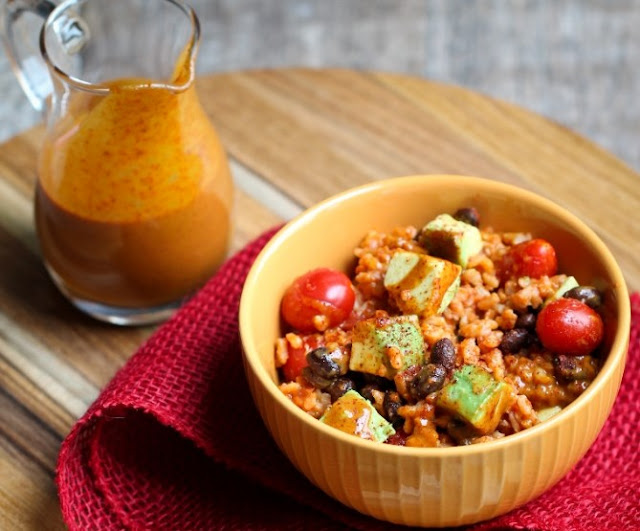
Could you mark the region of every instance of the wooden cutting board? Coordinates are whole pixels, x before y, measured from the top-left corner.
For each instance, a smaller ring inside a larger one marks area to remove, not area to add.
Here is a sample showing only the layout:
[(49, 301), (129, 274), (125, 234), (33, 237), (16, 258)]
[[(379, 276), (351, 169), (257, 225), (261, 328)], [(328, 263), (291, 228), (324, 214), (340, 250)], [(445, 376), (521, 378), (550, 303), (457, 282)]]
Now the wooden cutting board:
[[(640, 176), (612, 155), (554, 122), (519, 108), (461, 88), (406, 76), (351, 70), (278, 69), (235, 72), (203, 77), (198, 82), (202, 103), (214, 122), (231, 157), (236, 186), (234, 251), (263, 231), (331, 194), (373, 180), (411, 174), (450, 173), (473, 175), (513, 183), (552, 199), (586, 221), (605, 241), (621, 265), (631, 292), (640, 289)], [(116, 372), (154, 328), (121, 329), (94, 321), (76, 312), (52, 286), (40, 261), (32, 218), (32, 198), (42, 126), (0, 144), (0, 529), (63, 529), (53, 478), (59, 445), (73, 424)]]

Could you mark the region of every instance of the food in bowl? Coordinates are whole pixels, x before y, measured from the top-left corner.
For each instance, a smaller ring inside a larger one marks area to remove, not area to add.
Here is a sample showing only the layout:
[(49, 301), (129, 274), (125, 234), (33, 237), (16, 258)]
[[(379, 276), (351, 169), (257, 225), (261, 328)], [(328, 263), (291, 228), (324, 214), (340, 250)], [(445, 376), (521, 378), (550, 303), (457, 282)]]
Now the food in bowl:
[(525, 430), (553, 416), (583, 393), (600, 371), (604, 323), (599, 311), (602, 299), (596, 287), (580, 285), (569, 271), (560, 271), (553, 243), (528, 232), (504, 232), (481, 226), (477, 209), (470, 207), (436, 216), (419, 229), (409, 224), (387, 231), (369, 230), (354, 250), (355, 265), (351, 274), (326, 267), (317, 267), (296, 278), (286, 290), (280, 306), (286, 333), (276, 341), (275, 362), (281, 377), (280, 390), (299, 407), (323, 423), (360, 438), (388, 444), (415, 447), (449, 447), (492, 441)]
[[(326, 494), (361, 513), (399, 525), (431, 527), (455, 527), (493, 518), (531, 501), (549, 489), (570, 471), (593, 444), (611, 411), (624, 371), (630, 328), (630, 301), (623, 274), (610, 250), (587, 224), (556, 204), (530, 191), (494, 180), (458, 175), (418, 175), (373, 182), (341, 193), (310, 208), (276, 233), (256, 258), (244, 283), (239, 312), (239, 324), (246, 378), (257, 408), (276, 444), (299, 471)], [(552, 418), (514, 434), (487, 443), (440, 447), (411, 447), (372, 442), (335, 429), (304, 412), (279, 389), (283, 377), (275, 366), (274, 345), (285, 332), (279, 310), (284, 292), (297, 276), (321, 266), (349, 274), (354, 273), (353, 251), (370, 228), (389, 235), (395, 226), (419, 226), (443, 213), (452, 213), (464, 206), (474, 206), (479, 210), (483, 230), (526, 232), (552, 243), (556, 252), (559, 270), (575, 277), (583, 286), (595, 286), (603, 301), (598, 310), (605, 327), (603, 342), (598, 348), (600, 371), (584, 392)]]

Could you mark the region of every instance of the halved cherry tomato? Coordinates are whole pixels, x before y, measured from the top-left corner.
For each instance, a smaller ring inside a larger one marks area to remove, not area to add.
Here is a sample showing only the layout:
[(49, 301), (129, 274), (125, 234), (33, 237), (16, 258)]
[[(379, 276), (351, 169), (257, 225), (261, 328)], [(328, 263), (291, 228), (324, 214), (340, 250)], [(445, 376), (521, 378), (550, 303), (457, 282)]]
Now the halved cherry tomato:
[(551, 276), (556, 274), (558, 266), (556, 254), (554, 248), (548, 241), (539, 238), (526, 241), (513, 246), (506, 254), (503, 258), (499, 267), (502, 280), (527, 276), (533, 278), (539, 278), (545, 275)]
[(579, 300), (566, 298), (560, 298), (550, 303), (541, 310), (536, 320), (536, 332), (543, 346), (554, 353), (579, 356), (589, 354), (599, 345), (603, 338), (604, 328), (602, 319), (597, 312)]
[[(355, 302), (355, 294), (350, 279), (342, 272), (327, 268), (317, 268), (306, 273), (297, 278), (289, 287), (283, 296), (281, 308), (283, 318), (290, 326), (299, 331), (305, 333), (321, 330), (339, 325), (349, 317)], [(317, 315), (324, 319), (316, 319)]]
[(323, 344), (322, 337), (321, 335), (313, 335), (302, 338), (302, 346), (299, 348), (293, 348), (289, 343), (288, 348), (288, 356), (287, 361), (282, 367), (284, 381), (293, 381), (300, 375), (304, 367), (308, 365), (306, 357), (307, 353)]

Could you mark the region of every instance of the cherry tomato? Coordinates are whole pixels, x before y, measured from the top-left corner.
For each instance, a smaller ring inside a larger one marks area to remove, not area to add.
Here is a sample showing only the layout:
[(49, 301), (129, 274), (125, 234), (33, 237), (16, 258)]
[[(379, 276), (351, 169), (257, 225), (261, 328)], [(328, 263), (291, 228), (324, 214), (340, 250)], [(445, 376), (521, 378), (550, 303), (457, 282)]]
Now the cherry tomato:
[(284, 381), (293, 381), (300, 375), (304, 367), (308, 365), (306, 354), (312, 350), (321, 346), (323, 342), (321, 336), (312, 335), (302, 338), (302, 346), (299, 348), (294, 348), (289, 345), (287, 362), (282, 367)]
[(584, 303), (576, 299), (560, 298), (550, 303), (542, 309), (538, 316), (536, 324), (536, 332), (543, 346), (554, 353), (579, 356), (591, 353), (600, 343), (603, 337), (604, 328), (602, 319), (598, 313)]
[(503, 258), (499, 268), (500, 270), (502, 279), (515, 278), (526, 276), (533, 278), (539, 278), (545, 275), (550, 276), (555, 275), (558, 267), (556, 254), (552, 245), (547, 241), (543, 239), (533, 239), (518, 244), (512, 247)]
[[(349, 317), (355, 302), (355, 294), (350, 280), (344, 273), (328, 268), (317, 268), (302, 275), (293, 282), (286, 291), (282, 300), (281, 311), (285, 322), (295, 329), (301, 332), (312, 332), (339, 325)], [(326, 317), (324, 325), (315, 326), (319, 323), (313, 321), (316, 316)]]

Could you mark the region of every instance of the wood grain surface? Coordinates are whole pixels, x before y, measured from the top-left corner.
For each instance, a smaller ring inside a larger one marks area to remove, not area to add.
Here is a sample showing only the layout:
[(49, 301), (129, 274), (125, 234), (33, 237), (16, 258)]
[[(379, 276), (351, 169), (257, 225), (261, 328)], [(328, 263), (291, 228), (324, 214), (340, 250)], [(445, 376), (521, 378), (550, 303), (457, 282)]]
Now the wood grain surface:
[[(266, 69), (205, 76), (198, 81), (203, 104), (213, 120), (232, 159), (232, 167), (237, 186), (233, 247), (235, 251), (256, 235), (318, 201), (348, 187), (378, 179), (409, 174), (456, 173), (486, 177), (520, 185), (556, 201), (586, 221), (609, 246), (623, 268), (630, 290), (640, 290), (640, 264), (637, 258), (640, 239), (640, 176), (613, 156), (561, 126), (522, 109), (461, 88), (400, 75), (337, 69)], [(73, 424), (116, 372), (154, 328), (119, 328), (94, 321), (73, 309), (55, 289), (41, 264), (32, 218), (32, 199), (36, 161), (42, 129), (38, 127), (0, 144), (0, 529), (63, 529), (54, 483), (55, 466), (59, 445)]]
[[(516, 104), (557, 121), (605, 147), (638, 171), (640, 167), (640, 106), (636, 104), (640, 88), (640, 1), (636, 0), (401, 0), (189, 0), (201, 19), (202, 41), (197, 70), (202, 74), (259, 67), (340, 67), (402, 73), (455, 84)], [(10, 71), (7, 58), (0, 51), (0, 141), (23, 130), (40, 118), (29, 105)]]

